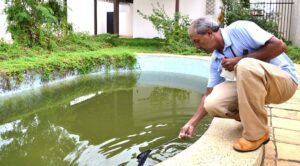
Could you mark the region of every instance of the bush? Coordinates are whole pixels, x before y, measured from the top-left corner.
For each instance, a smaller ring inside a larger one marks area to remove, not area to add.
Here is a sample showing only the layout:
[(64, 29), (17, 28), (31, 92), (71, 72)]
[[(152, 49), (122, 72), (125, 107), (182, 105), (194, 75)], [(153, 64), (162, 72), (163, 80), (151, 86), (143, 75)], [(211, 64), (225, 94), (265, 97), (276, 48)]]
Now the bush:
[(44, 2), (45, 1), (27, 0), (6, 0), (6, 6), (4, 11), (7, 15), (7, 19), (8, 25), (7, 29), (11, 34), (14, 41), (19, 43), (28, 47), (40, 46), (44, 48), (51, 49), (56, 47), (56, 42), (61, 39), (67, 34), (66, 31), (70, 29), (70, 25), (67, 25), (66, 16), (66, 0), (63, 6), (59, 1), (51, 0)]
[(160, 48), (161, 46), (164, 42), (164, 40), (162, 39), (156, 38), (152, 39), (138, 38), (131, 39), (129, 38), (120, 38), (115, 41), (116, 45), (120, 46), (124, 46), (141, 47), (155, 47)]
[[(225, 16), (219, 16), (219, 21), (221, 21), (221, 24), (225, 25), (229, 25), (234, 22), (238, 20), (247, 20), (255, 22), (258, 25), (265, 30), (280, 38), (281, 38), (281, 34), (279, 34), (278, 27), (277, 23), (275, 21), (271, 20), (267, 20), (260, 16), (256, 16), (254, 10), (250, 9), (250, 6), (249, 1), (245, 2), (246, 0), (243, 1), (239, 0), (222, 0), (224, 5), (223, 12), (220, 13)], [(278, 16), (274, 13), (272, 16), (275, 20)]]
[(288, 44), (288, 49), (287, 53), (289, 57), (293, 60), (294, 63), (296, 63), (300, 64), (300, 48), (297, 47), (290, 44), (289, 46)]
[(165, 37), (165, 44), (164, 49), (169, 52), (184, 53), (188, 52), (189, 53), (193, 53), (197, 52), (196, 48), (193, 45), (189, 38), (188, 33), (188, 27), (190, 26), (191, 22), (191, 21), (188, 16), (181, 15), (180, 13), (176, 13), (173, 17), (169, 17), (166, 13), (163, 7), (162, 7), (158, 2), (157, 7), (153, 7), (152, 11), (153, 13), (149, 15), (144, 14), (140, 11), (138, 11), (141, 16), (145, 19), (151, 21), (155, 29)]

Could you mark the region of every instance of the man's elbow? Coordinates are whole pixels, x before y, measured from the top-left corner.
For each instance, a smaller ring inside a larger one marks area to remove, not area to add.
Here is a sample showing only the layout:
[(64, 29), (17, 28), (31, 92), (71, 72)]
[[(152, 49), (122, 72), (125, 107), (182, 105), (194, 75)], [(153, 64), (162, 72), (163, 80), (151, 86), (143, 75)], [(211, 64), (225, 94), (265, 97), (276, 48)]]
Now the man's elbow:
[(285, 44), (282, 40), (280, 40), (281, 42), (281, 46), (282, 52), (286, 52), (288, 49), (287, 44), (286, 46), (286, 42)]
[(271, 43), (273, 43), (272, 47), (277, 49), (274, 50), (278, 50), (276, 51), (280, 54), (287, 51), (288, 48), (286, 44), (281, 40), (275, 37), (274, 36), (271, 40)]

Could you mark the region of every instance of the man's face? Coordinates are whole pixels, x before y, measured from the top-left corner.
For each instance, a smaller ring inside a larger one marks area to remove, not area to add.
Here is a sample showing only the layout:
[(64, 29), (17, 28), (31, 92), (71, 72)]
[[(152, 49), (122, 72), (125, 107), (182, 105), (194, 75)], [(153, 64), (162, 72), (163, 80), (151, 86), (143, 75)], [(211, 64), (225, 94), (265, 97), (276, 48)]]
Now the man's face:
[(211, 53), (216, 49), (215, 44), (216, 46), (215, 42), (214, 37), (212, 32), (208, 32), (204, 34), (197, 34), (196, 32), (192, 32), (191, 34), (190, 32), (190, 38), (194, 44), (197, 49), (200, 49), (206, 52), (207, 53)]

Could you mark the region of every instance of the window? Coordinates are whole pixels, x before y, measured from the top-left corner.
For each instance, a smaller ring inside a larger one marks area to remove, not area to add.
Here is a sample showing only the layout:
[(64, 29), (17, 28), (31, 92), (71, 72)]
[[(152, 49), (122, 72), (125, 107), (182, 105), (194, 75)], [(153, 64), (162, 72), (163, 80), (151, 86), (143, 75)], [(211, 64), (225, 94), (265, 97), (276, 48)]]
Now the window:
[(214, 15), (215, 13), (215, 0), (206, 0), (206, 15)]

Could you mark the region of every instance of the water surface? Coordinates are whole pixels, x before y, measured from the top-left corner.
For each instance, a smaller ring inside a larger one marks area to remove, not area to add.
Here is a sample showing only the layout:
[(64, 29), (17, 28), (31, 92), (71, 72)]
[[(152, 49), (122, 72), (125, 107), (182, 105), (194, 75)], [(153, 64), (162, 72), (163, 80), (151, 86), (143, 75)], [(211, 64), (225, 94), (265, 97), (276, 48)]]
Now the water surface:
[[(0, 165), (137, 165), (136, 157), (139, 153), (162, 144), (176, 137), (181, 127), (195, 112), (206, 84), (205, 78), (181, 74), (150, 72), (134, 72), (105, 75), (93, 75), (81, 77), (75, 80), (65, 81), (49, 86), (8, 96), (0, 97)], [(194, 138), (190, 141), (175, 141), (164, 145), (153, 151), (147, 160), (146, 165), (153, 165), (165, 159), (178, 153), (189, 146), (194, 141), (206, 130), (211, 119), (207, 118), (198, 127)]]

